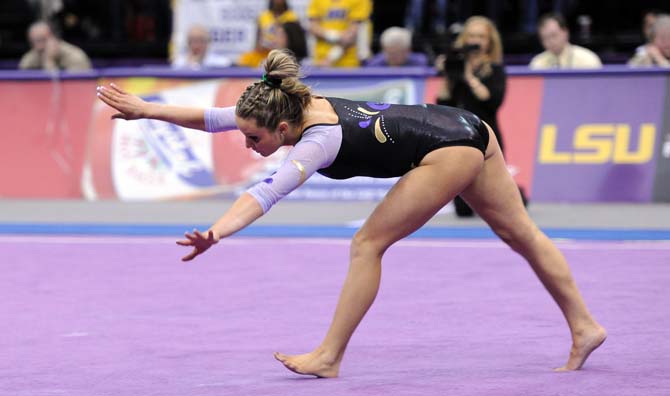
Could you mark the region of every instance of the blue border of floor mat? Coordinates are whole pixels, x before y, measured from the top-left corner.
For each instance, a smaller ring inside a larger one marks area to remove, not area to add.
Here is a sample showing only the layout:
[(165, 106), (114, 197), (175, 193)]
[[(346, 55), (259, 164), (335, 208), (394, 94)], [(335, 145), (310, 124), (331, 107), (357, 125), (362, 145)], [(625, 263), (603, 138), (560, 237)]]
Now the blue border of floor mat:
[[(202, 230), (207, 229), (208, 225), (158, 224), (108, 224), (86, 223), (0, 223), (0, 234), (6, 234), (73, 235), (128, 236), (180, 236), (186, 231), (196, 228)], [(560, 228), (542, 228), (550, 238), (561, 239), (590, 240), (670, 240), (670, 230), (622, 229), (582, 229)], [(266, 225), (253, 225), (235, 234), (240, 236), (263, 237), (327, 237), (350, 238), (358, 228), (342, 226)], [(410, 237), (421, 238), (491, 239), (496, 237), (490, 229), (479, 227), (435, 227), (427, 226), (413, 233)]]

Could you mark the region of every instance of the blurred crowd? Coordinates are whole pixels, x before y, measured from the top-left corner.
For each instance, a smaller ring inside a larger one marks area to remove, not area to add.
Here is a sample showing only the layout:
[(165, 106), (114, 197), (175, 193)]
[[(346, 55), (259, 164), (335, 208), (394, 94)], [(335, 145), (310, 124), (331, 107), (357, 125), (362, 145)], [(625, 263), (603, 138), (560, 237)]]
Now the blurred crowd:
[[(235, 58), (210, 52), (211, 33), (205, 25), (193, 24), (186, 33), (184, 50), (168, 55), (172, 15), (169, 0), (117, 0), (101, 1), (65, 0), (3, 0), (0, 6), (0, 46), (6, 65), (16, 58), (17, 48), (22, 52), (14, 67), (29, 69), (85, 70), (117, 58), (144, 60), (183, 69), (219, 68), (233, 66), (258, 67), (269, 51), (275, 48), (290, 48), (301, 62), (317, 67), (378, 67), (433, 66), (446, 75), (462, 68), (464, 74), (482, 72), (468, 69), (469, 60), (484, 56), (495, 66), (506, 64), (526, 64), (532, 69), (599, 68), (604, 63), (626, 63), (632, 67), (658, 66), (670, 68), (670, 2), (638, 1), (637, 12), (624, 15), (625, 23), (620, 23), (622, 16), (604, 13), (594, 6), (599, 1), (553, 0), (488, 0), (472, 1), (450, 0), (410, 0), (384, 3), (370, 0), (309, 0), (305, 10), (293, 10), (290, 0), (269, 0), (267, 7), (256, 17), (256, 38), (252, 48)], [(630, 2), (608, 1), (600, 5), (618, 11), (631, 10)], [(603, 44), (603, 37), (628, 37), (616, 52), (617, 43)], [(634, 40), (625, 35), (626, 29), (617, 30), (617, 23), (635, 27)], [(469, 32), (473, 19), (486, 28), (481, 31)], [(496, 67), (484, 70), (496, 74)], [(115, 48), (108, 43), (120, 43)], [(658, 7), (644, 9), (645, 5)]]
[[(178, 0), (3, 0), (0, 7), (0, 51), (18, 43), (20, 51), (13, 54), (14, 68), (79, 71), (94, 67), (155, 65), (193, 71), (233, 67), (258, 68), (272, 49), (289, 48), (303, 65), (313, 68), (374, 68), (431, 67), (441, 76), (435, 103), (461, 108), (472, 112), (492, 126), (502, 150), (507, 144), (498, 121), (498, 113), (504, 100), (507, 86), (506, 64), (525, 65), (534, 70), (571, 69), (599, 69), (605, 64), (626, 64), (630, 67), (670, 67), (670, 1), (646, 2), (659, 8), (643, 8), (646, 0), (637, 0), (637, 8), (624, 10), (611, 0), (594, 7), (600, 1), (552, 0), (413, 0), (386, 2), (367, 0), (296, 0), (301, 9), (292, 8), (291, 0), (267, 0), (267, 6), (256, 3), (250, 11), (235, 13), (234, 5), (227, 8), (229, 24), (239, 23), (254, 34), (253, 41), (248, 34), (244, 45), (234, 51), (226, 51), (228, 43), (220, 38), (228, 31), (217, 18), (213, 24), (206, 14), (190, 13), (188, 23), (175, 24)], [(473, 210), (457, 196), (454, 201), (457, 216), (473, 216)], [(628, 37), (615, 27), (627, 23), (633, 28)], [(23, 18), (6, 16), (10, 6), (22, 12)], [(524, 204), (528, 203), (525, 192), (519, 188)], [(632, 2), (620, 1), (630, 7)]]

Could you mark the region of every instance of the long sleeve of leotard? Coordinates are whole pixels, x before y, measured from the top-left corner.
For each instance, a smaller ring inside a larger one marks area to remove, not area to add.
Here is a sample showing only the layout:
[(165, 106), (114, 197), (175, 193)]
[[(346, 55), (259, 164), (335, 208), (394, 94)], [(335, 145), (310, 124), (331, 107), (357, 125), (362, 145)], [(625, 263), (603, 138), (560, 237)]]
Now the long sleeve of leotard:
[(305, 131), (301, 139), (290, 151), (285, 161), (274, 174), (246, 190), (259, 202), (265, 214), (276, 202), (298, 187), (318, 170), (330, 166), (337, 156), (342, 142), (342, 130), (340, 125), (317, 125), (309, 128)]
[(237, 128), (235, 117), (235, 106), (229, 106), (231, 107), (215, 108), (211, 108), (205, 109), (205, 127), (207, 132), (221, 132), (238, 129)]

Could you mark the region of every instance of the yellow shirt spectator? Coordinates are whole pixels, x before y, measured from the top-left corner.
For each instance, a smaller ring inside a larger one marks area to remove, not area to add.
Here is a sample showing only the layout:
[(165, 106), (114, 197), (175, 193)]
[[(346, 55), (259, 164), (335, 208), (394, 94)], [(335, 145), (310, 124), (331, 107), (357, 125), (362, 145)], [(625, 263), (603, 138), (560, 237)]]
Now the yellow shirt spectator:
[(262, 12), (257, 19), (257, 43), (255, 49), (241, 55), (238, 61), (238, 66), (249, 67), (258, 67), (267, 56), (271, 50), (277, 48), (277, 32), (278, 26), (291, 22), (298, 22), (299, 19), (296, 13), (289, 9), (277, 15), (269, 9)]
[(310, 30), (316, 37), (316, 43), (313, 56), (315, 65), (343, 67), (356, 67), (360, 65), (356, 45), (356, 37), (358, 33), (358, 28), (361, 23), (369, 20), (373, 2), (369, 0), (312, 0), (308, 6), (307, 15), (312, 23)]

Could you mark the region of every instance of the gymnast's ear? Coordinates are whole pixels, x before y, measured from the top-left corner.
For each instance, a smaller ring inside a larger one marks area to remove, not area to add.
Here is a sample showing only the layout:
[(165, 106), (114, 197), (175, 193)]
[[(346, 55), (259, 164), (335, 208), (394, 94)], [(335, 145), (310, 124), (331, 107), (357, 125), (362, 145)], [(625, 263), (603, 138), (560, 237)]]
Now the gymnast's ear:
[(290, 126), (288, 122), (286, 121), (280, 121), (277, 128), (277, 132), (281, 133), (279, 134), (285, 134), (289, 132)]

